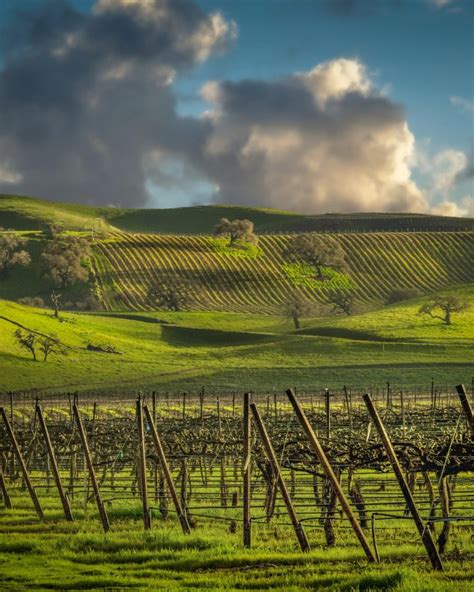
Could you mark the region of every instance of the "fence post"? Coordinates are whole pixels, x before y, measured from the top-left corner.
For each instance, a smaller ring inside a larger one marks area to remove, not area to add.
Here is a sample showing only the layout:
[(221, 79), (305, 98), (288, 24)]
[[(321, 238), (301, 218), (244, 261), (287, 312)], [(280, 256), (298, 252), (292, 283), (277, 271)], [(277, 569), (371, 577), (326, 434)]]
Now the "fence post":
[(310, 545), (305, 532), (301, 523), (298, 519), (291, 499), (282, 476), (281, 469), (277, 458), (266, 429), (255, 403), (251, 403), (250, 408), (255, 422), (265, 448), (266, 454), (272, 466), (281, 493), (296, 535), (302, 551), (310, 551)]
[(356, 519), (354, 515), (347, 499), (323, 449), (318, 439), (296, 397), (292, 389), (288, 389), (286, 392), (294, 411), (308, 438), (312, 448), (319, 460), (326, 475), (329, 480), (354, 531), (367, 557), (370, 562), (375, 562), (376, 559), (371, 549), (359, 523)]
[(0, 468), (0, 491), (3, 497), (4, 503), (6, 508), (8, 509), (12, 509), (12, 503), (6, 485), (2, 469)]
[(331, 442), (330, 441), (331, 435), (331, 415), (330, 392), (328, 388), (326, 388), (325, 391), (325, 402), (326, 424), (326, 435), (327, 443)]
[(386, 452), (400, 486), (401, 490), (429, 557), (432, 565), (434, 569), (442, 571), (443, 567), (440, 557), (433, 540), (430, 529), (424, 525), (420, 515), (411, 491), (407, 483), (393, 445), (382, 421), (371, 399), (369, 394), (364, 394), (363, 398), (369, 413), (383, 443)]
[(145, 404), (144, 408), (146, 419), (150, 427), (153, 441), (160, 460), (162, 469), (177, 513), (183, 531), (186, 535), (190, 533), (190, 529), (186, 514), (183, 512), (176, 490), (175, 486), (167, 460), (162, 444), (149, 410)]
[(73, 412), (84, 453), (85, 460), (87, 465), (90, 479), (92, 484), (101, 521), (104, 532), (108, 532), (110, 525), (107, 513), (101, 497), (99, 486), (95, 473), (85, 431), (82, 423), (77, 404), (73, 403)]
[(471, 432), (471, 434), (474, 438), (474, 420), (473, 411), (469, 400), (467, 396), (466, 390), (463, 384), (461, 384), (456, 386), (456, 389), (459, 396), (460, 401), (468, 422)]
[(250, 404), (251, 394), (248, 392), (244, 394), (243, 409), (243, 543), (245, 548), (251, 548), (251, 518), (250, 514), (251, 498), (251, 429)]
[(8, 419), (7, 415), (3, 407), (0, 407), (0, 414), (1, 414), (6, 427), (7, 432), (13, 446), (14, 453), (20, 465), (26, 485), (38, 516), (40, 520), (44, 519), (44, 514), (36, 492), (31, 482), (26, 465), (20, 450), (16, 437)]
[(136, 413), (138, 433), (139, 449), (139, 463), (140, 487), (140, 491), (142, 499), (144, 526), (145, 530), (151, 530), (151, 511), (149, 507), (146, 467), (146, 456), (145, 441), (143, 419), (143, 412), (140, 398), (138, 398), (136, 402)]
[(50, 460), (54, 478), (62, 504), (65, 517), (68, 521), (73, 521), (74, 519), (69, 501), (62, 483), (57, 462), (47, 426), (44, 419), (41, 407), (38, 403), (36, 406), (36, 412), (43, 437), (45, 441), (47, 450)]

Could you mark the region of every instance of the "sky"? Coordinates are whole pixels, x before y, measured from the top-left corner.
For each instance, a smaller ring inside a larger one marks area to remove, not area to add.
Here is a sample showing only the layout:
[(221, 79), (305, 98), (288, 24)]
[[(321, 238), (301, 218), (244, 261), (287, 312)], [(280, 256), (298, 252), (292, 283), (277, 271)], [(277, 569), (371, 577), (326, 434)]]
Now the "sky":
[(63, 201), (134, 207), (171, 207), (204, 203), (226, 203), (280, 208), (309, 213), (377, 211), (390, 212), (406, 211), (474, 216), (474, 0), (3, 0), (0, 7), (0, 192), (31, 195)]

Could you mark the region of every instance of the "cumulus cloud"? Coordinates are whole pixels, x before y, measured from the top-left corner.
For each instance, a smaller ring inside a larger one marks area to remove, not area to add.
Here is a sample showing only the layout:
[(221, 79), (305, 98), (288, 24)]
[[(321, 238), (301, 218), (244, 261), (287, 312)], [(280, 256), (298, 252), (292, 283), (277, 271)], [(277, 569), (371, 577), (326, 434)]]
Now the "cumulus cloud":
[(410, 165), (414, 150), (414, 138), (408, 127), (402, 108), (378, 92), (363, 64), (354, 59), (338, 59), (320, 64), (310, 71), (298, 73), (275, 81), (251, 81), (212, 83), (203, 87), (203, 97), (213, 104), (204, 117), (212, 127), (201, 157), (201, 166), (219, 187), (217, 200), (235, 203), (259, 204), (313, 213), (332, 211), (426, 211), (428, 206), (421, 192), (411, 178)]
[(470, 217), (474, 217), (474, 197), (470, 196), (466, 196), (458, 203), (446, 200), (437, 204), (431, 208), (431, 213), (436, 215), (449, 216), (462, 217), (466, 216)]
[(237, 28), (218, 13), (206, 14), (191, 0), (99, 0), (90, 14), (78, 13), (67, 0), (41, 2), (33, 13), (23, 13), (16, 26), (10, 25), (4, 52), (4, 63), (0, 73), (0, 163), (7, 160), (15, 175), (4, 173), (0, 176), (0, 191), (9, 191), (13, 182), (17, 192), (67, 200), (90, 201), (106, 204), (143, 205), (148, 199), (145, 171), (150, 154), (181, 155), (201, 141), (202, 123), (176, 116), (176, 100), (171, 84), (175, 76), (209, 57), (210, 53), (222, 51), (235, 37)]

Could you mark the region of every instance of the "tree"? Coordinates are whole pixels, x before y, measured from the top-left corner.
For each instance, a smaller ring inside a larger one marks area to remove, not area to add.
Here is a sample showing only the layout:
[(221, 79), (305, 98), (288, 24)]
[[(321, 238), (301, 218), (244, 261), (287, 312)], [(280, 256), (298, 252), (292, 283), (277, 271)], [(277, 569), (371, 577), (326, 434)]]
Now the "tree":
[(354, 292), (350, 289), (346, 289), (337, 287), (331, 289), (326, 292), (326, 296), (327, 302), (333, 306), (333, 312), (342, 312), (349, 316), (351, 315), (353, 310), (354, 304), (355, 296)]
[(52, 290), (50, 297), (53, 305), (54, 315), (55, 319), (59, 319), (59, 313), (61, 308), (62, 294), (58, 293), (54, 290)]
[(288, 260), (293, 261), (302, 261), (315, 267), (318, 280), (324, 279), (322, 267), (330, 267), (342, 271), (348, 270), (344, 252), (338, 240), (327, 235), (323, 236), (316, 233), (308, 233), (306, 234), (300, 234), (290, 239), (287, 249), (284, 253), (284, 257)]
[(311, 313), (313, 307), (311, 302), (306, 299), (303, 295), (296, 291), (294, 291), (289, 293), (282, 307), (282, 313), (284, 317), (292, 320), (296, 329), (300, 329), (301, 325), (300, 321), (302, 317), (307, 316)]
[(37, 337), (34, 333), (30, 332), (24, 332), (22, 329), (18, 328), (14, 335), (17, 341), (19, 346), (29, 352), (32, 356), (35, 362), (37, 361), (36, 350), (37, 341)]
[(2, 228), (0, 228), (0, 276), (5, 276), (12, 267), (17, 266), (26, 267), (30, 265), (31, 261), (31, 256), (27, 251), (21, 248), (25, 246), (28, 241), (14, 232), (6, 231)]
[[(431, 300), (422, 305), (417, 314), (427, 314), (432, 318), (441, 320), (445, 325), (452, 325), (452, 314), (463, 312), (469, 307), (469, 303), (460, 300), (457, 296), (452, 295), (450, 296), (436, 296)], [(435, 310), (440, 310), (440, 314), (434, 314)]]
[(50, 241), (41, 255), (42, 263), (46, 270), (46, 275), (51, 278), (55, 286), (62, 289), (80, 282), (88, 282), (90, 273), (87, 265), (87, 261), (91, 254), (90, 245), (88, 241), (81, 237), (69, 235), (67, 236), (56, 235), (54, 239)]
[(151, 302), (158, 307), (177, 312), (187, 308), (194, 299), (191, 281), (173, 276), (157, 283), (150, 288), (148, 295)]
[(216, 226), (214, 230), (214, 235), (219, 236), (229, 236), (229, 247), (232, 247), (238, 241), (254, 244), (258, 243), (258, 238), (254, 232), (254, 223), (246, 219), (241, 220), (237, 219), (232, 221), (226, 218), (222, 218)]
[(418, 289), (414, 288), (394, 287), (387, 297), (386, 302), (388, 304), (393, 304), (404, 300), (408, 300), (420, 296), (420, 292)]
[(62, 345), (60, 341), (56, 336), (51, 336), (43, 335), (38, 337), (39, 348), (43, 355), (43, 361), (46, 362), (49, 355), (55, 353), (64, 353)]

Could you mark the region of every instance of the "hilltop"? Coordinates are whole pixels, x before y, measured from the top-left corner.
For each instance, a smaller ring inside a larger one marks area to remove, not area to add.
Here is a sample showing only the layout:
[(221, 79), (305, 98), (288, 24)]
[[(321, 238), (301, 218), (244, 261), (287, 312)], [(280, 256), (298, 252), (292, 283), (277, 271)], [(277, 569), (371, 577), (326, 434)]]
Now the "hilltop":
[(85, 231), (108, 229), (130, 232), (176, 234), (211, 234), (216, 223), (221, 217), (236, 218), (247, 218), (253, 220), (257, 233), (285, 233), (314, 231), (331, 232), (435, 231), (474, 231), (474, 219), (437, 216), (418, 214), (379, 214), (375, 213), (345, 214), (305, 215), (287, 211), (224, 205), (209, 205), (164, 209), (155, 209), (107, 208), (63, 203), (22, 196), (0, 195), (0, 226), (20, 230), (44, 230), (49, 224), (59, 224), (70, 230)]

